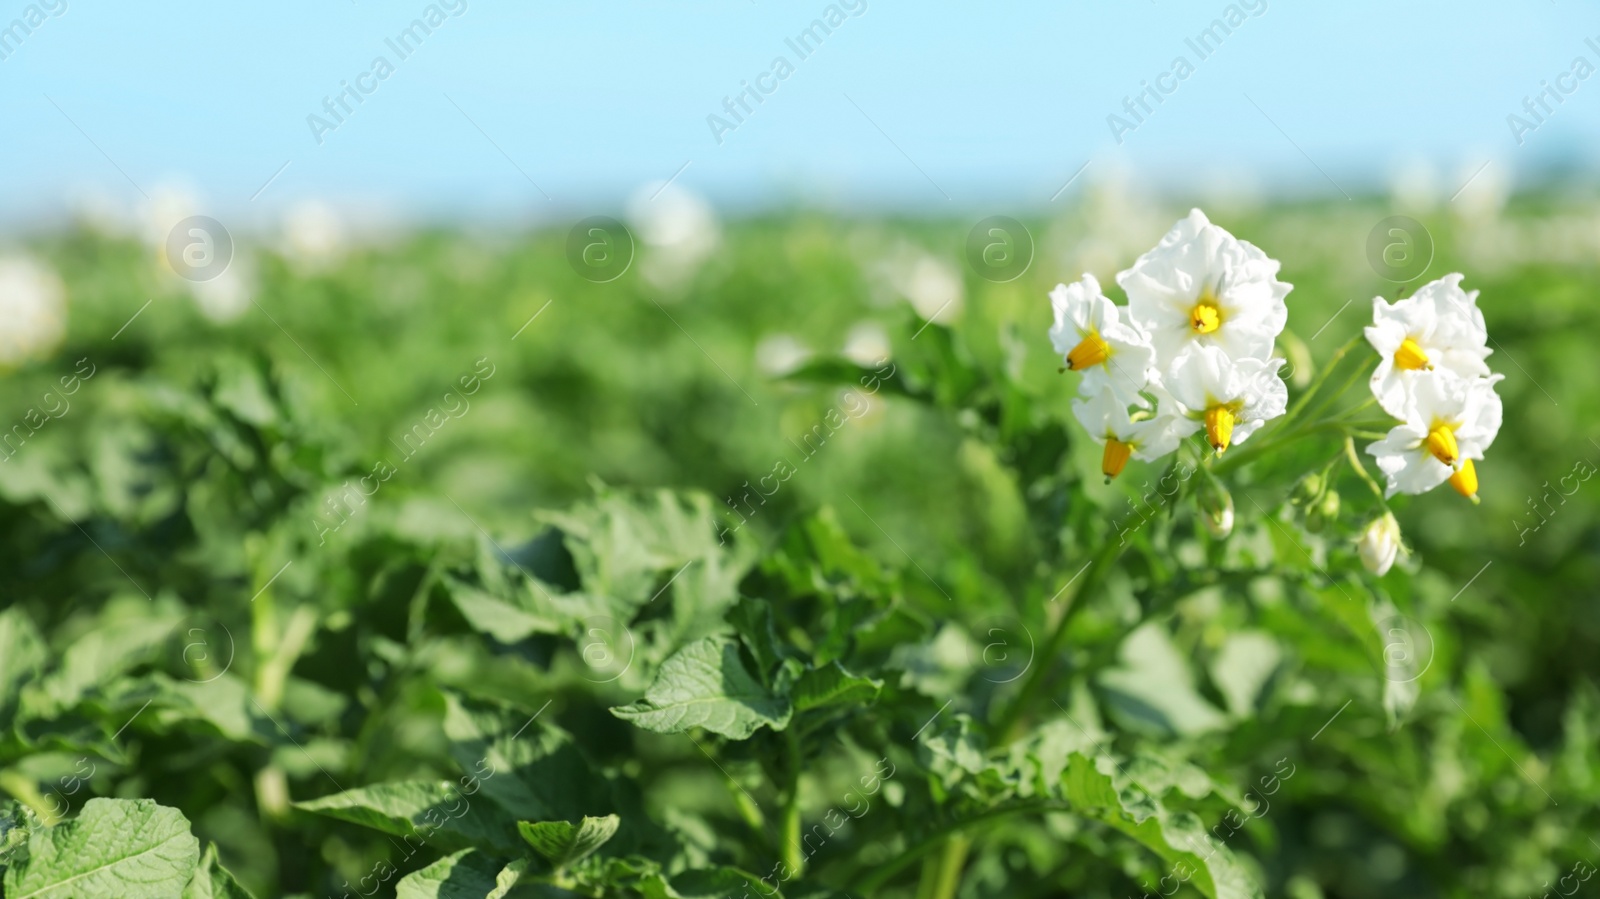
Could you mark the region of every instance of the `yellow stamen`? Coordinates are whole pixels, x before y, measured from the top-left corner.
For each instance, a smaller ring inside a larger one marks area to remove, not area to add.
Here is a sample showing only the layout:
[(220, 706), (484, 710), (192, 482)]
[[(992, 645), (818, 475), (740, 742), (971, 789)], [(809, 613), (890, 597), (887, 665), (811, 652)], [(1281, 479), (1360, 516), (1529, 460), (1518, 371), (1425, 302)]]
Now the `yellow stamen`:
[(1476, 504), (1480, 501), (1477, 496), (1478, 488), (1478, 481), (1472, 459), (1468, 458), (1463, 460), (1460, 468), (1449, 479), (1450, 484), (1456, 491)]
[(1081, 342), (1068, 353), (1066, 359), (1067, 367), (1075, 371), (1081, 371), (1087, 368), (1104, 363), (1110, 355), (1110, 347), (1097, 331), (1090, 330)]
[(1129, 459), (1133, 447), (1129, 444), (1108, 436), (1105, 445), (1102, 460), (1102, 470), (1108, 482), (1120, 474)]
[(1237, 419), (1233, 411), (1228, 406), (1218, 405), (1207, 409), (1205, 413), (1205, 425), (1209, 443), (1219, 454), (1225, 451), (1230, 445), (1234, 425)]
[(1394, 354), (1394, 364), (1402, 370), (1410, 370), (1431, 369), (1431, 363), (1423, 348), (1412, 338), (1406, 337)]
[(1446, 423), (1435, 423), (1429, 432), (1425, 441), (1426, 448), (1434, 457), (1447, 466), (1455, 467), (1459, 454), (1459, 450), (1452, 426)]
[(1201, 297), (1191, 311), (1190, 320), (1192, 331), (1196, 334), (1208, 334), (1217, 330), (1222, 322), (1222, 313), (1209, 290), (1202, 293)]

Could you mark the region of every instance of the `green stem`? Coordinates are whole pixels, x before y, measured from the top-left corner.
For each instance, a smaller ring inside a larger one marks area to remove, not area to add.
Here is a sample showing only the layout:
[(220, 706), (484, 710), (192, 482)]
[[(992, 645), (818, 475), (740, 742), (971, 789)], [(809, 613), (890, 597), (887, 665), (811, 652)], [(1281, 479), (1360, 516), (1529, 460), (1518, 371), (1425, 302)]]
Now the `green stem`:
[(1352, 467), (1358, 476), (1371, 490), (1379, 503), (1386, 513), (1390, 511), (1387, 505), (1384, 492), (1368, 472), (1360, 459), (1355, 447), (1353, 438), (1347, 434), (1344, 444), (1345, 454)]
[(1378, 361), (1375, 357), (1364, 357), (1357, 364), (1336, 392), (1318, 401), (1316, 405), (1308, 411), (1307, 415), (1317, 415), (1338, 402), (1357, 381), (1367, 376)]
[(1309, 408), (1311, 401), (1319, 395), (1343, 360), (1362, 338), (1359, 334), (1341, 347), (1321, 370), (1306, 391), (1299, 396), (1284, 416), (1271, 423), (1269, 427), (1253, 439), (1248, 447), (1236, 450), (1216, 463), (1218, 473), (1233, 470), (1267, 453), (1285, 446), (1329, 425), (1327, 421), (1308, 426), (1296, 424), (1300, 418), (1320, 411), (1332, 402), (1336, 402), (1354, 380), (1365, 372), (1372, 360), (1364, 360), (1336, 394), (1318, 402), (1314, 408)]
[(1058, 800), (1038, 800), (993, 808), (961, 820), (945, 824), (886, 863), (875, 865), (872, 872), (859, 882), (859, 889), (863, 894), (872, 895), (904, 868), (934, 849), (948, 838), (995, 819), (1043, 811), (1070, 811), (1070, 803)]
[(763, 842), (770, 842), (764, 815), (754, 801), (732, 776), (723, 771), (722, 776), (736, 809), (748, 827), (762, 838)]
[(1340, 348), (1318, 374), (1306, 392), (1302, 394), (1288, 411), (1283, 420), (1284, 426), (1294, 420), (1314, 396), (1319, 392), (1340, 362), (1357, 343), (1361, 338), (1360, 334)]
[(929, 859), (937, 859), (933, 870), (934, 879), (928, 883), (927, 899), (954, 899), (960, 884), (965, 861), (972, 844), (972, 838), (964, 834), (950, 835), (947, 840), (943, 854)]
[(798, 877), (804, 867), (804, 858), (800, 837), (801, 826), (800, 791), (799, 783), (802, 764), (799, 740), (792, 727), (785, 731), (789, 771), (789, 776), (779, 835), (781, 856), (791, 878)]
[(1095, 592), (1125, 547), (1125, 542), (1113, 541), (1109, 535), (1083, 575), (1084, 579), (1081, 585), (1066, 601), (1066, 607), (1053, 633), (1040, 656), (1040, 664), (1034, 668), (1012, 704), (997, 723), (991, 733), (999, 735), (1002, 743), (1009, 743), (1017, 736), (1015, 730), (1043, 687), (1064, 644), (1071, 622), (1076, 614), (1087, 602), (1087, 598)]

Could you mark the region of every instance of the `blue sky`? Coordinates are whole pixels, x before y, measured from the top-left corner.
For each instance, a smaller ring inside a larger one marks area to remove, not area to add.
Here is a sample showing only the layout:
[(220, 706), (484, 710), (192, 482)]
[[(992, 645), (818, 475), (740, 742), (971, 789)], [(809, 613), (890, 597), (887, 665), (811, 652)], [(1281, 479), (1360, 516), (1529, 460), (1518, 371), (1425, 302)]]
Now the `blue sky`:
[[(1188, 42), (1229, 10), (1220, 0), (973, 4), (864, 0), (803, 60), (787, 42), (830, 6), (817, 0), (562, 4), (464, 0), (403, 60), (388, 43), (430, 6), (419, 0), (297, 0), (270, 4), (58, 0), (0, 62), (0, 218), (17, 221), (60, 213), (72, 197), (91, 190), (133, 204), (158, 184), (185, 183), (219, 213), (262, 216), (304, 197), (386, 206), (416, 216), (541, 218), (612, 209), (644, 183), (669, 177), (729, 208), (776, 204), (924, 209), (1043, 207), (1087, 161), (1086, 177), (1117, 171), (1185, 193), (1241, 178), (1269, 190), (1339, 194), (1382, 186), (1401, 163), (1433, 165), (1447, 182), (1488, 162), (1518, 182), (1553, 164), (1593, 166), (1600, 125), (1600, 77), (1564, 80), (1576, 89), (1517, 144), (1506, 118), (1583, 55), (1600, 65), (1600, 10), (1579, 0), (1399, 2), (1264, 0), (1202, 60)], [(1171, 71), (1181, 55), (1194, 67), (1119, 145), (1106, 119), (1147, 83)], [(358, 75), (375, 90), (318, 143), (307, 118)], [(718, 141), (707, 118), (756, 77), (776, 89)], [(29, 3), (0, 0), (0, 27), (30, 16)], [(781, 79), (765, 77), (781, 54), (793, 68)], [(367, 74), (381, 55), (394, 69), (380, 80)]]

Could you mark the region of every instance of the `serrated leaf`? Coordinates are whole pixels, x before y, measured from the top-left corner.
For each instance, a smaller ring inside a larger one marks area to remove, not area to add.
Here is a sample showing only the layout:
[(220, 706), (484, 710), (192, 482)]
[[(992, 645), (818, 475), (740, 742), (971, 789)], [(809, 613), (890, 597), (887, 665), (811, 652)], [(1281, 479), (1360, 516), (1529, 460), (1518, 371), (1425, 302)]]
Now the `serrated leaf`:
[(200, 856), (198, 840), (191, 835), (188, 821), (178, 810), (161, 806), (152, 800), (130, 800), (90, 798), (77, 818), (58, 826), (36, 830), (30, 835), (26, 857), (7, 869), (4, 882), (7, 899), (73, 899), (102, 896), (123, 899), (168, 899), (181, 893), (195, 872)]
[(957, 714), (941, 720), (930, 721), (917, 740), (919, 758), (923, 759), (930, 772), (936, 775), (935, 783), (944, 791), (949, 791), (962, 783), (993, 772), (994, 767), (986, 756), (986, 746), (971, 717), (965, 714)]
[(732, 739), (745, 740), (763, 725), (781, 731), (788, 725), (791, 711), (788, 701), (770, 693), (748, 673), (739, 657), (738, 644), (724, 636), (711, 636), (692, 643), (666, 660), (644, 699), (631, 705), (611, 708), (613, 714), (645, 729), (661, 733), (681, 733), (698, 726)]
[(678, 494), (664, 490), (637, 498), (601, 485), (593, 502), (562, 512), (543, 512), (539, 517), (560, 529), (586, 592), (610, 602), (614, 616), (627, 621), (645, 603), (669, 601), (675, 639), (696, 639), (719, 627), (727, 610), (738, 600), (737, 585), (754, 561), (757, 550), (752, 541), (728, 539), (726, 529), (718, 526), (711, 499), (703, 494)]
[(294, 804), (300, 809), (357, 824), (406, 839), (408, 846), (415, 841), (445, 851), (472, 846), (487, 846), (510, 851), (516, 848), (511, 832), (516, 820), (491, 803), (466, 793), (480, 791), (470, 781), (465, 788), (455, 781), (408, 781), (376, 784)]
[(1091, 814), (1145, 846), (1165, 861), (1176, 880), (1189, 883), (1210, 899), (1261, 899), (1265, 895), (1223, 845), (1214, 840), (1197, 817), (1187, 811), (1170, 812), (1147, 790), (1131, 782), (1119, 788), (1112, 775), (1119, 774), (1117, 762), (1109, 756), (1073, 753), (1061, 778), (1063, 796), (1084, 814)]
[(614, 814), (601, 817), (586, 816), (576, 823), (564, 821), (532, 822), (518, 822), (518, 831), (526, 842), (557, 867), (564, 867), (580, 861), (595, 852), (615, 834), (621, 819)]
[(254, 899), (251, 895), (219, 861), (215, 844), (210, 844), (207, 848), (192, 878), (182, 894), (182, 899)]
[(848, 673), (836, 660), (819, 668), (809, 669), (800, 677), (791, 694), (791, 700), (796, 711), (806, 711), (827, 706), (860, 705), (870, 704), (877, 699), (882, 687), (881, 681)]

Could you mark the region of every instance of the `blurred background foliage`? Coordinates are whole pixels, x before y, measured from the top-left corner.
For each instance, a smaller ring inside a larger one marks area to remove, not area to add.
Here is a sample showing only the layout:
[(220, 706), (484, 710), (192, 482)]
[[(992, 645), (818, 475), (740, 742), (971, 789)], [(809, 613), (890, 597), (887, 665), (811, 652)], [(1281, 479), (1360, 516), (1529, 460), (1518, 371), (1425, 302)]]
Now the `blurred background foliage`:
[[(1149, 511), (1140, 499), (1163, 470), (1137, 461), (1110, 486), (1070, 414), (1071, 387), (1046, 339), (1049, 288), (1088, 269), (1106, 284), (1188, 207), (1101, 185), (1056, 217), (1027, 219), (1038, 251), (1020, 280), (991, 284), (962, 265), (966, 220), (843, 218), (802, 210), (720, 222), (691, 196), (674, 196), (662, 220), (635, 221), (639, 255), (619, 281), (590, 284), (567, 265), (564, 230), (238, 236), (242, 251), (224, 284), (190, 288), (137, 236), (80, 224), (18, 247), (60, 276), (68, 329), (51, 352), (6, 374), (0, 425), (21, 424), (73, 370), (94, 372), (0, 466), (0, 789), (22, 801), (90, 761), (94, 771), (72, 797), (148, 797), (180, 810), (254, 895), (337, 895), (387, 857), (404, 873), (434, 861), (448, 846), (408, 859), (374, 830), (294, 805), (374, 783), (456, 776), (448, 709), (475, 701), (565, 728), (593, 766), (576, 780), (610, 796), (628, 846), (672, 874), (713, 864), (765, 874), (779, 852), (750, 825), (739, 794), (769, 811), (784, 791), (779, 735), (691, 740), (639, 730), (605, 711), (638, 700), (673, 651), (733, 626), (762, 678), (746, 595), (767, 601), (779, 641), (809, 665), (835, 658), (882, 682), (882, 694), (805, 731), (800, 807), (809, 826), (882, 757), (897, 765), (877, 810), (821, 851), (786, 896), (848, 892), (943, 825), (1028, 795), (991, 726), (1040, 656), (1064, 588), (1105, 536)], [(1437, 245), (1426, 279), (1461, 270), (1487, 317), (1506, 423), (1480, 471), (1482, 506), (1443, 491), (1395, 503), (1410, 554), (1381, 580), (1360, 573), (1352, 544), (1373, 504), (1348, 480), (1337, 518), (1309, 534), (1288, 499), (1297, 477), (1330, 459), (1329, 447), (1297, 446), (1231, 475), (1238, 525), (1225, 542), (1197, 527), (1189, 490), (1159, 511), (1073, 624), (1064, 661), (1025, 720), (1029, 760), (1074, 752), (1203, 769), (1216, 794), (1109, 768), (1209, 823), (1275, 770), (1282, 788), (1227, 847), (1268, 896), (1538, 896), (1580, 862), (1600, 863), (1594, 807), (1599, 796), (1600, 486), (1564, 477), (1600, 463), (1593, 301), (1600, 223), (1592, 200), (1558, 192), (1515, 197), (1505, 207), (1411, 210)], [(1309, 352), (1290, 377), (1295, 387), (1370, 321), (1371, 297), (1396, 295), (1365, 258), (1367, 234), (1393, 204), (1371, 199), (1207, 206), (1210, 218), (1284, 262), (1292, 332)], [(1001, 818), (975, 835), (960, 896), (1139, 896), (1171, 867), (1085, 815), (1058, 810)], [(1385, 657), (1393, 618), (1404, 615), (1408, 658)], [(881, 884), (885, 895), (912, 895), (912, 866)], [(889, 367), (876, 393), (845, 387)], [(612, 871), (612, 891), (655, 894)], [(379, 485), (357, 503), (345, 485)]]

